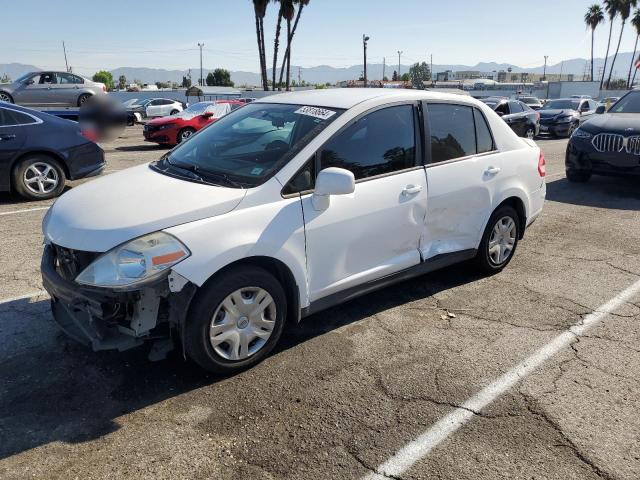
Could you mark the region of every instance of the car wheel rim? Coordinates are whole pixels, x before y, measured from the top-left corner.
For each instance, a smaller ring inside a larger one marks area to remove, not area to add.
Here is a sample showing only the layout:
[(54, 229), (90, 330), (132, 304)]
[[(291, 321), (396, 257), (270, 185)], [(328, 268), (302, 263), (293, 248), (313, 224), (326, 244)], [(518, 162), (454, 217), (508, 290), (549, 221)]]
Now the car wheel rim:
[(188, 130), (187, 131), (183, 131), (181, 135), (181, 140), (185, 140), (189, 138), (192, 134), (192, 132)]
[(257, 287), (246, 287), (237, 290), (227, 296), (217, 308), (210, 323), (209, 333), (210, 343), (215, 352), (225, 360), (239, 361), (249, 358), (263, 348), (271, 336), (275, 327), (276, 315), (276, 305), (270, 294), (264, 289)]
[(529, 139), (533, 139), (535, 135), (534, 136), (534, 131), (532, 129), (528, 129), (526, 133), (526, 137)]
[(50, 193), (56, 189), (59, 183), (59, 175), (55, 168), (48, 164), (43, 162), (38, 162), (29, 166), (25, 171), (23, 177), (23, 182), (27, 189), (33, 193), (40, 195)]
[(80, 105), (82, 105), (86, 102), (89, 97), (87, 96), (81, 96), (79, 100)]
[(497, 221), (492, 230), (488, 245), (488, 254), (489, 258), (493, 264), (498, 265), (503, 264), (511, 255), (515, 246), (517, 230), (515, 220), (507, 215)]
[(7, 94), (3, 93), (0, 93), (0, 100), (6, 102), (10, 102), (10, 98)]

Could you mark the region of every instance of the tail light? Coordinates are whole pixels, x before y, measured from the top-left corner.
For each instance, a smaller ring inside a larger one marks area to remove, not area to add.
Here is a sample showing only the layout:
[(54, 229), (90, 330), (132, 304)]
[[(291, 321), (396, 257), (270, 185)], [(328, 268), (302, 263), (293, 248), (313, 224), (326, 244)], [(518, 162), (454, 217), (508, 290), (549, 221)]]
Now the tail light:
[(81, 135), (88, 139), (89, 140), (95, 143), (98, 139), (98, 133), (94, 130), (85, 128), (80, 131)]
[(106, 85), (103, 84), (102, 86), (103, 92), (107, 93), (105, 92), (107, 92), (107, 88)]
[(538, 165), (538, 172), (541, 178), (546, 176), (546, 163), (545, 159), (544, 154), (541, 149), (540, 153)]

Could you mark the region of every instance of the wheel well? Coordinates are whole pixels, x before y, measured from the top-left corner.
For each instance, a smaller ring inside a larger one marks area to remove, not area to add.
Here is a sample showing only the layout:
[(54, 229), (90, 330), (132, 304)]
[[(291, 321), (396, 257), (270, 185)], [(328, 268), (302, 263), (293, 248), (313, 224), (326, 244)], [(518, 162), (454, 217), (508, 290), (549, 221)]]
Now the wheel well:
[(520, 233), (519, 238), (522, 239), (523, 238), (527, 220), (525, 207), (523, 202), (520, 198), (516, 197), (509, 197), (500, 204), (496, 209), (504, 205), (508, 205), (515, 209), (518, 215), (520, 224)]
[(52, 152), (46, 151), (37, 151), (30, 151), (20, 155), (19, 157), (14, 160), (11, 169), (12, 173), (19, 163), (25, 158), (34, 155), (38, 155), (47, 156), (58, 161), (62, 168), (64, 172), (66, 179), (70, 178), (70, 173), (64, 159), (60, 156)]
[(299, 290), (294, 277), (291, 271), (283, 262), (272, 257), (260, 256), (252, 256), (234, 262), (225, 266), (208, 279), (207, 282), (211, 281), (212, 279), (224, 274), (228, 270), (241, 266), (252, 266), (261, 268), (273, 275), (280, 282), (284, 289), (287, 298), (288, 308), (287, 321), (299, 322), (300, 318)]

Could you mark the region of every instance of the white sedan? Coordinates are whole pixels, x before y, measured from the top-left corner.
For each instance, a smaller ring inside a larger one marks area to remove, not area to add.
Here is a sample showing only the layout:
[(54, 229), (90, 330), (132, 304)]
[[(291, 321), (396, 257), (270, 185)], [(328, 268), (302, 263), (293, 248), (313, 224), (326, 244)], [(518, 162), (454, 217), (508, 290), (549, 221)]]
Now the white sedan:
[(175, 100), (169, 99), (159, 98), (153, 100), (147, 104), (146, 109), (146, 116), (150, 118), (158, 117), (162, 117), (176, 114), (184, 110), (181, 102)]
[(482, 273), (497, 273), (507, 266), (527, 228), (542, 211), (546, 193), (544, 155), (533, 141), (519, 138), (488, 106), (467, 96), (404, 90), (336, 89), (274, 95), (241, 107), (193, 135), (155, 162), (110, 175), (69, 190), (52, 206), (43, 222), (45, 249), (42, 265), (43, 284), (51, 296), (54, 319), (71, 335), (96, 349), (127, 349), (164, 335), (177, 340), (188, 356), (208, 370), (229, 374), (256, 364), (274, 348), (286, 324), (387, 285), (466, 260), (473, 260)]

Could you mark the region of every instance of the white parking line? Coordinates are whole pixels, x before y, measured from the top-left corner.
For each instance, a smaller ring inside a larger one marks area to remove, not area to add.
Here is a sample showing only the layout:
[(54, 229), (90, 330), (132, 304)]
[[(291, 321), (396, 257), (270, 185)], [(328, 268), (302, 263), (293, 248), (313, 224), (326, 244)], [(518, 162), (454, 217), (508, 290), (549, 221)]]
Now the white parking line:
[(364, 477), (365, 480), (378, 480), (399, 477), (421, 459), (427, 455), (436, 447), (486, 407), (545, 362), (601, 321), (609, 314), (640, 292), (640, 279), (576, 324), (552, 340), (512, 369), (476, 394), (401, 449), (386, 461), (377, 467), (375, 473), (371, 473)]
[(49, 206), (41, 207), (26, 209), (3, 212), (0, 212), (0, 216), (4, 216), (23, 213), (38, 211), (47, 210), (49, 209), (50, 205)]
[(28, 299), (36, 298), (40, 298), (44, 299), (49, 298), (48, 292), (44, 291), (39, 291), (33, 292), (19, 296), (4, 299), (0, 299), (0, 305), (17, 301)]

